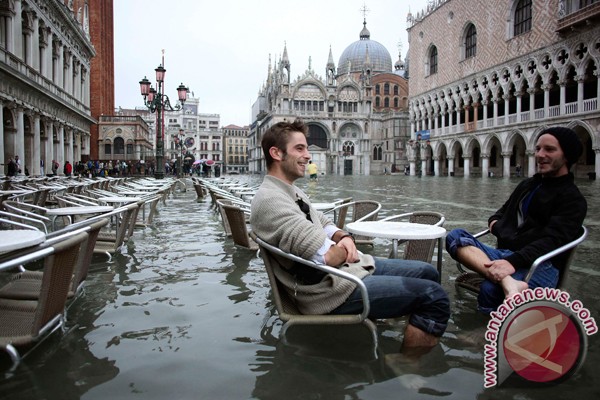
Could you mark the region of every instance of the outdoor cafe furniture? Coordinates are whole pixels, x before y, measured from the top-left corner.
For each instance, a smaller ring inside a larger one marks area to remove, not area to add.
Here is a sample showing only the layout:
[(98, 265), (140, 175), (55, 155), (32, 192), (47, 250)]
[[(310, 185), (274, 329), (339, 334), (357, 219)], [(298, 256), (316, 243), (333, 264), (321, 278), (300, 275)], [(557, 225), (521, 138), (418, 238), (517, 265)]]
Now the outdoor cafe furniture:
[(106, 213), (111, 211), (115, 208), (111, 206), (98, 206), (76, 206), (66, 207), (50, 208), (46, 210), (47, 215), (52, 217), (52, 229), (55, 230), (55, 222), (57, 217), (62, 216), (67, 217), (72, 224), (73, 218), (77, 216), (89, 216), (89, 215)]
[(359, 221), (349, 223), (345, 226), (347, 231), (354, 234), (387, 239), (392, 239), (392, 258), (398, 258), (398, 241), (413, 240), (438, 239), (438, 244), (437, 268), (441, 278), (442, 260), (441, 250), (442, 248), (442, 239), (446, 233), (446, 229), (440, 226), (427, 224), (393, 221)]
[(10, 356), (13, 363), (13, 369), (17, 366), (21, 359), (20, 349), (26, 348), (38, 342), (64, 325), (64, 314), (68, 291), (71, 284), (72, 274), (78, 259), (82, 243), (87, 239), (87, 233), (81, 232), (51, 246), (5, 262), (0, 263), (0, 270), (12, 269), (21, 265), (43, 259), (44, 269), (40, 293), (36, 301), (26, 300), (0, 299), (0, 348), (6, 351)]
[(9, 252), (33, 246), (43, 242), (47, 236), (44, 232), (34, 229), (12, 229), (10, 230), (0, 230), (0, 253)]
[[(260, 255), (264, 262), (270, 284), (272, 297), (280, 319), (284, 322), (279, 335), (284, 338), (289, 327), (295, 325), (331, 325), (362, 324), (366, 326), (370, 332), (373, 342), (373, 349), (375, 354), (377, 347), (377, 328), (374, 322), (369, 319), (370, 305), (368, 292), (364, 283), (361, 279), (342, 270), (322, 264), (318, 264), (286, 252), (260, 239), (255, 233), (251, 231), (250, 236), (259, 246)], [(341, 279), (350, 281), (359, 289), (363, 306), (362, 313), (337, 315), (332, 314), (314, 315), (302, 314), (298, 308), (292, 294), (287, 291), (279, 279), (288, 279), (289, 273), (283, 270), (280, 259), (286, 259), (290, 262), (303, 264), (308, 268), (313, 268), (325, 273), (333, 275)]]
[[(100, 230), (109, 223), (108, 218), (102, 218), (83, 224), (76, 224), (71, 228), (55, 232), (45, 237), (45, 242), (31, 250), (37, 250), (43, 247), (50, 246), (70, 236), (73, 236), (81, 232), (87, 233), (87, 238), (82, 244), (78, 260), (73, 272), (73, 276), (67, 298), (73, 298), (82, 291), (85, 280), (87, 276), (97, 238)], [(7, 298), (21, 300), (37, 300), (39, 297), (44, 274), (43, 270), (27, 270), (19, 268), (23, 270), (14, 274), (11, 278), (4, 286), (0, 287), (0, 299)]]
[[(539, 265), (548, 260), (552, 259), (559, 272), (559, 279), (556, 287), (560, 289), (564, 287), (567, 281), (569, 269), (578, 245), (584, 241), (588, 235), (588, 231), (586, 227), (582, 225), (579, 237), (572, 241), (554, 250), (542, 255), (534, 260), (524, 281), (528, 282)], [(457, 266), (460, 273), (455, 282), (457, 286), (479, 294), (480, 285), (484, 278), (482, 275), (465, 269), (458, 261)], [(472, 235), (480, 240), (484, 240), (483, 237), (491, 232), (487, 229)]]

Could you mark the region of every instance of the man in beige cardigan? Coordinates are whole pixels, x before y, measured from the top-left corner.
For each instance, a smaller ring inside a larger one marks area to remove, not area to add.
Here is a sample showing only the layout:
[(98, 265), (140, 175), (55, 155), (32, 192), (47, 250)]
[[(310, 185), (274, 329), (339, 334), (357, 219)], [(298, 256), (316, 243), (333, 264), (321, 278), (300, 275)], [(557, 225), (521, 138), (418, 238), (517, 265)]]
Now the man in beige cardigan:
[[(445, 331), (450, 313), (447, 294), (439, 284), (437, 270), (429, 264), (419, 261), (374, 258), (358, 251), (350, 234), (337, 228), (329, 219), (312, 207), (307, 196), (293, 184), (295, 180), (304, 176), (310, 156), (306, 139), (307, 127), (302, 121), (297, 120), (292, 123), (286, 122), (277, 123), (267, 130), (262, 139), (262, 146), (266, 161), (268, 173), (252, 202), (251, 211), (251, 223), (254, 233), (262, 239), (286, 252), (327, 265), (337, 267), (362, 279), (369, 293), (370, 305), (370, 318), (391, 318), (410, 315), (404, 336), (403, 347), (408, 348), (434, 346)], [(295, 299), (299, 310), (306, 314), (347, 314), (359, 312), (363, 309), (359, 290), (349, 281), (326, 274), (320, 275), (308, 267), (282, 261), (274, 270), (278, 279)]]

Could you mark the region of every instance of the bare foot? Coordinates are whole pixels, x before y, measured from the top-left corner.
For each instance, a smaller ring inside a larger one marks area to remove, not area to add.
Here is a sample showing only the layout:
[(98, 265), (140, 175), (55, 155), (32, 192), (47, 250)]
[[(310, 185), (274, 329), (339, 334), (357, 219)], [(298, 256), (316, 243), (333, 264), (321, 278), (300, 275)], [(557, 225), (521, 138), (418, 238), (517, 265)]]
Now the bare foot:
[(519, 281), (509, 276), (507, 276), (501, 281), (501, 285), (504, 291), (506, 298), (510, 298), (516, 294), (521, 292), (528, 288), (528, 284), (523, 281)]
[(414, 326), (408, 323), (404, 332), (404, 338), (402, 347), (403, 349), (418, 348), (424, 348), (428, 349), (434, 346), (439, 342), (439, 338), (435, 336), (425, 332)]

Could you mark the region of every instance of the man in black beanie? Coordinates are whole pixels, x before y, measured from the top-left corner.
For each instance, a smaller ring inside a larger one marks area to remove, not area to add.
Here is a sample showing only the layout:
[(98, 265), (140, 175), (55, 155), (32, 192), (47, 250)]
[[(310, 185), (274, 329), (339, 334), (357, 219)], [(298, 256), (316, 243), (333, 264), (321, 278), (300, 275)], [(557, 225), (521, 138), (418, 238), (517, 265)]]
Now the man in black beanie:
[(536, 258), (576, 239), (581, 234), (581, 227), (587, 211), (587, 203), (574, 182), (574, 176), (569, 171), (583, 153), (583, 147), (574, 130), (562, 127), (551, 127), (542, 131), (536, 140), (535, 153), (537, 172), (534, 176), (522, 181), (515, 189), (503, 206), (488, 219), (488, 228), (497, 239), (498, 249), (484, 244), (462, 229), (456, 229), (450, 232), (446, 239), (446, 249), (451, 256), (473, 271), (477, 272), (485, 278), (480, 287), (478, 302), (480, 311), (488, 313), (495, 310), (505, 299), (528, 288), (557, 286), (560, 270), (566, 262), (566, 255), (559, 255), (541, 264), (528, 282), (523, 282), (531, 265)]

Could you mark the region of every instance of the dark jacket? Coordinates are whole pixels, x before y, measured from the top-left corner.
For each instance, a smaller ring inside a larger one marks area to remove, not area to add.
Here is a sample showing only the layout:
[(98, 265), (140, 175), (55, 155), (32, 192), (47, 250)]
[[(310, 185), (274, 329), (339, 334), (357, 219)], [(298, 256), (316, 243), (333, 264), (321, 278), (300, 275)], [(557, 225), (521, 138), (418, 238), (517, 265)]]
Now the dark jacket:
[[(505, 258), (516, 268), (528, 268), (536, 258), (565, 244), (577, 238), (580, 234), (581, 227), (587, 212), (587, 202), (575, 184), (573, 174), (569, 174), (555, 178), (544, 178), (539, 174), (523, 181), (518, 185), (504, 205), (488, 219), (488, 226), (491, 221), (498, 220), (493, 226), (492, 231), (498, 241), (498, 248), (511, 250), (515, 253)], [(519, 226), (518, 222), (518, 215), (521, 201), (530, 191), (540, 186), (532, 198), (527, 215)], [(560, 269), (564, 263), (564, 256), (553, 259), (553, 264)]]
[(7, 176), (16, 176), (18, 172), (18, 167), (17, 163), (13, 160), (11, 159), (8, 164), (8, 167)]

